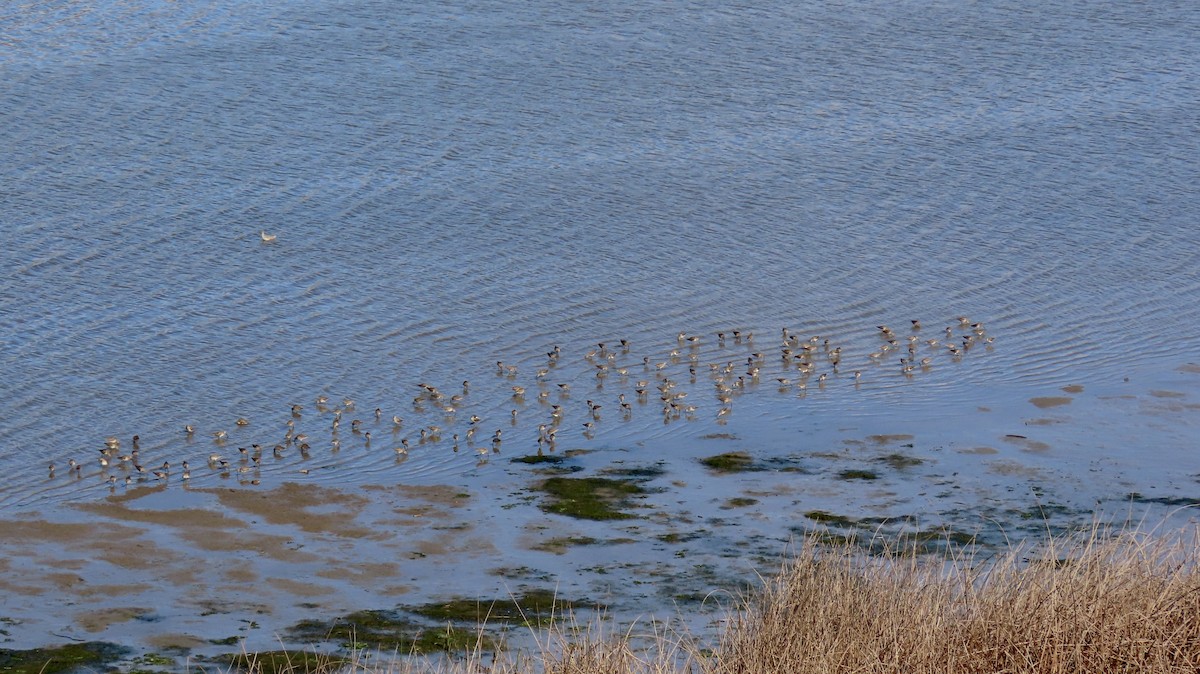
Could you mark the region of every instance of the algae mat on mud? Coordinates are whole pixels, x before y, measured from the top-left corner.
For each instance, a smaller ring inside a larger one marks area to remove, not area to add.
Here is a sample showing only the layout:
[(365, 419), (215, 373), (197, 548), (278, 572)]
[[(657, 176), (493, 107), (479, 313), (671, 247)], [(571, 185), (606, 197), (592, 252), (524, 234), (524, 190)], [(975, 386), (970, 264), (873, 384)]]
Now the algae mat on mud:
[(623, 510), (632, 506), (630, 498), (646, 494), (647, 490), (633, 481), (594, 477), (577, 478), (553, 477), (540, 483), (537, 488), (550, 496), (549, 500), (540, 507), (546, 512), (584, 519), (601, 520), (631, 519), (636, 516)]
[(103, 642), (84, 642), (54, 647), (40, 648), (25, 650), (14, 650), (0, 649), (0, 671), (9, 674), (52, 674), (58, 672), (73, 671), (83, 667), (93, 667), (122, 658), (128, 653), (128, 649), (117, 645)]

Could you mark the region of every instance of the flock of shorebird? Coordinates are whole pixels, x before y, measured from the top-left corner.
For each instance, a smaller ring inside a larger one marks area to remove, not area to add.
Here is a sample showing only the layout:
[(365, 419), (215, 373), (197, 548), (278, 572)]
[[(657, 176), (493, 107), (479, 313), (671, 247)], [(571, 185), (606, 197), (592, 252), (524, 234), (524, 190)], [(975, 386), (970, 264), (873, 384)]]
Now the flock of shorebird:
[[(602, 416), (612, 404), (616, 415), (626, 421), (646, 409), (657, 409), (664, 423), (698, 419), (703, 409), (719, 424), (726, 424), (738, 397), (763, 385), (804, 398), (813, 386), (822, 390), (832, 378), (849, 377), (857, 388), (865, 370), (898, 361), (898, 375), (908, 378), (931, 369), (938, 357), (960, 360), (973, 349), (990, 349), (994, 339), (980, 323), (961, 316), (931, 338), (917, 319), (898, 329), (877, 325), (877, 342), (868, 355), (851, 357), (849, 351), (821, 336), (805, 337), (784, 327), (770, 349), (757, 346), (768, 339), (738, 329), (709, 335), (678, 333), (675, 344), (657, 358), (631, 355), (632, 344), (626, 339), (599, 343), (577, 356), (568, 357), (559, 346), (553, 346), (529, 374), (527, 365), (496, 362), (495, 376), (507, 390), (508, 399), (477, 402), (468, 379), (449, 392), (428, 383), (416, 383), (417, 393), (403, 412), (414, 420), (376, 408), (364, 418), (352, 418), (359, 407), (351, 398), (334, 401), (323, 395), (316, 398), (312, 412), (299, 404), (291, 405), (290, 416), (265, 439), (249, 440), (255, 432), (247, 418), (236, 418), (232, 430), (209, 430), (213, 450), (192, 460), (207, 474), (238, 477), (241, 484), (257, 485), (265, 462), (284, 465), (307, 475), (311, 469), (284, 462), (289, 456), (309, 460), (319, 450), (336, 453), (351, 444), (368, 449), (381, 444), (400, 461), (419, 448), (448, 444), (455, 453), (464, 447), (483, 461), (500, 451), (508, 437), (493, 417), (503, 418), (511, 428), (532, 413), (537, 419), (536, 452), (555, 452), (565, 418), (574, 418), (583, 437), (592, 440), (602, 427)], [(113, 489), (122, 484), (177, 481), (190, 485), (194, 467), (188, 462), (142, 458), (139, 435), (133, 435), (127, 451), (119, 437), (107, 437), (98, 455), (99, 476)], [(69, 459), (64, 466), (49, 464), (50, 479), (62, 473), (81, 479), (91, 461)], [(710, 401), (692, 402), (682, 384), (696, 385), (702, 378), (710, 387)], [(572, 387), (587, 389), (586, 408), (574, 403)], [(188, 424), (181, 429), (190, 445), (199, 431)], [(606, 383), (615, 380), (620, 390), (610, 401)], [(533, 431), (519, 441), (532, 451)]]

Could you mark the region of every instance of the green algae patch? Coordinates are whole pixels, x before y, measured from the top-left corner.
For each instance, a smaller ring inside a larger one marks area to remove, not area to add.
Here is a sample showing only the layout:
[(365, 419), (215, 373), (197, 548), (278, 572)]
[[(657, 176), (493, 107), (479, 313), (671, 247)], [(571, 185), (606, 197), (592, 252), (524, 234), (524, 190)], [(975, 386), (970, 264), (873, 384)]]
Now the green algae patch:
[(565, 457), (556, 455), (536, 454), (517, 457), (510, 460), (511, 463), (518, 463), (535, 465), (540, 464), (560, 464), (567, 460)]
[(566, 464), (567, 457), (557, 455), (537, 454), (513, 458), (509, 462), (534, 466), (533, 472), (540, 475), (551, 476), (567, 475), (584, 470), (582, 466), (573, 464)]
[(633, 481), (596, 477), (573, 478), (565, 477), (550, 477), (534, 487), (550, 496), (541, 506), (542, 511), (578, 518), (602, 521), (634, 518), (635, 515), (622, 510), (631, 506), (630, 499), (645, 494), (646, 490)]
[(918, 458), (896, 453), (892, 453), (874, 460), (884, 463), (895, 469), (901, 469), (910, 468), (924, 463), (924, 460)]
[(491, 574), (505, 579), (526, 581), (551, 583), (557, 578), (553, 573), (525, 566), (519, 566), (517, 567), (501, 567), (490, 570)]
[(600, 473), (607, 476), (622, 477), (624, 478), (648, 480), (660, 477), (666, 473), (666, 469), (660, 463), (648, 466), (616, 467), (611, 467), (600, 470)]
[[(873, 521), (885, 523), (904, 521), (911, 522), (913, 518), (866, 518), (859, 520), (832, 515), (828, 521), (829, 525), (851, 530), (844, 532), (834, 529), (812, 530), (792, 530), (797, 533), (824, 546), (841, 549), (852, 546), (870, 555), (886, 558), (931, 554), (936, 555), (978, 544), (977, 536), (951, 529), (939, 527), (935, 529), (902, 531), (892, 534), (885, 534), (876, 527), (870, 530), (860, 528)], [(822, 511), (812, 512), (826, 514)]]
[(1029, 520), (1043, 522), (1048, 522), (1052, 517), (1061, 516), (1059, 517), (1084, 514), (1083, 511), (1073, 511), (1064, 505), (1052, 504), (1037, 504), (1025, 509), (1009, 509), (1004, 512), (1011, 517), (1015, 517), (1021, 520)]
[(127, 655), (129, 650), (118, 645), (105, 642), (83, 642), (60, 646), (21, 650), (0, 649), (0, 672), (7, 674), (50, 674), (73, 671), (85, 668), (100, 670), (104, 664), (114, 662)]
[(156, 653), (147, 653), (133, 659), (131, 664), (139, 666), (160, 667), (172, 667), (176, 665), (176, 658)]
[(758, 503), (758, 499), (743, 497), (735, 497), (727, 500), (724, 505), (723, 508), (727, 509), (732, 508), (747, 507)]
[(689, 532), (673, 532), (660, 535), (656, 537), (659, 541), (670, 544), (679, 544), (689, 542), (701, 538), (709, 532), (691, 531)]
[(224, 664), (234, 670), (267, 674), (280, 674), (290, 672), (314, 672), (337, 671), (349, 660), (333, 655), (302, 651), (281, 650), (255, 653), (238, 653), (216, 656), (213, 660)]
[(833, 514), (826, 511), (814, 510), (805, 513), (805, 517), (812, 520), (826, 525), (847, 528), (852, 528), (858, 526), (858, 521), (852, 518), (840, 515)]
[(716, 455), (700, 459), (701, 464), (713, 471), (719, 473), (733, 473), (757, 470), (752, 459), (748, 453), (741, 451), (736, 451)]
[(872, 471), (858, 469), (842, 470), (837, 475), (838, 479), (845, 480), (875, 480), (879, 478), (878, 474)]
[(584, 536), (565, 537), (553, 538), (536, 545), (531, 549), (558, 554), (564, 554), (569, 548), (579, 546), (613, 545), (633, 543), (638, 542), (634, 539), (628, 538), (600, 539)]
[(857, 544), (857, 540), (854, 535), (837, 533), (830, 531), (819, 531), (817, 532), (808, 534), (809, 537), (815, 540), (820, 544), (828, 547), (841, 548)]
[[(813, 510), (805, 513), (805, 517), (823, 525), (847, 529), (862, 528), (877, 529), (882, 526), (901, 523), (913, 523), (917, 519), (912, 516), (906, 515), (875, 517), (853, 518), (820, 510)], [(794, 530), (800, 533), (806, 532)]]
[(494, 650), (494, 642), (481, 632), (445, 625), (433, 627), (402, 617), (398, 611), (382, 610), (363, 610), (331, 621), (311, 620), (303, 621), (290, 628), (289, 634), (294, 638), (312, 641), (333, 641), (355, 650), (368, 648), (405, 654), (423, 654), (439, 652), (462, 652), (477, 649)]
[(802, 464), (802, 460), (800, 456), (790, 455), (792, 456), (774, 457), (768, 458), (762, 461), (761, 465), (757, 464), (752, 464), (752, 469), (757, 470), (770, 470), (782, 473), (811, 474), (813, 473)]
[(936, 552), (951, 546), (966, 546), (975, 543), (976, 537), (972, 535), (949, 529), (932, 530), (911, 532), (903, 532), (899, 538), (901, 544), (917, 552)]
[(1194, 507), (1200, 505), (1200, 498), (1190, 497), (1147, 497), (1137, 492), (1132, 492), (1127, 495), (1128, 500), (1139, 503), (1155, 504), (1176, 507)]
[(602, 544), (604, 541), (590, 537), (581, 536), (577, 537), (562, 537), (550, 539), (539, 544), (533, 547), (534, 550), (546, 552), (551, 552), (555, 554), (564, 554), (568, 548), (576, 546), (586, 546)]
[(433, 620), (481, 625), (489, 623), (517, 623), (527, 625), (547, 625), (583, 603), (558, 597), (551, 590), (533, 589), (513, 598), (488, 600), (462, 598), (426, 604), (409, 609), (414, 613)]

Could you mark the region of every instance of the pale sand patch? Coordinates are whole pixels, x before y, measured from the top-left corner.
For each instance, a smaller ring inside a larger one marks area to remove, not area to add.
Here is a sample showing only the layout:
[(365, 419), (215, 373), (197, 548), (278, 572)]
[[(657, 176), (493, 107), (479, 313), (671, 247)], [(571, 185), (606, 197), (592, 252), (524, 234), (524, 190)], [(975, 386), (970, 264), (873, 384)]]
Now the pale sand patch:
[(37, 520), (0, 520), (0, 539), (7, 544), (18, 542), (43, 542), (63, 544), (81, 543), (85, 545), (93, 543), (110, 543), (121, 542), (141, 534), (142, 529), (118, 525), (107, 525), (98, 528), (94, 523), (56, 523)]
[(818, 483), (811, 486), (805, 490), (806, 494), (810, 495), (814, 498), (824, 498), (828, 499), (835, 498), (841, 498), (845, 492), (845, 488), (844, 483), (835, 481), (828, 481), (823, 485)]
[(1082, 385), (1075, 384), (1073, 385), (1068, 385), (1061, 388), (1062, 391), (1067, 393), (1074, 394), (1082, 393), (1086, 388)]
[(1069, 397), (1055, 396), (1049, 396), (1045, 397), (1034, 397), (1028, 401), (1040, 409), (1051, 408), (1066, 405), (1071, 403), (1073, 399)]
[(393, 579), (401, 573), (400, 565), (393, 563), (365, 563), (359, 564), (341, 565), (323, 569), (315, 574), (319, 577), (337, 580), (344, 580), (351, 578), (356, 581), (368, 581), (372, 583), (382, 580)]
[(1160, 390), (1152, 390), (1148, 393), (1155, 398), (1170, 398), (1174, 399), (1187, 397), (1185, 393), (1172, 391)]
[(1187, 410), (1192, 410), (1197, 409), (1197, 404), (1192, 403), (1165, 402), (1157, 403), (1154, 407), (1147, 409), (1147, 414), (1155, 416), (1165, 416), (1166, 413), (1181, 413)]
[(797, 486), (784, 483), (778, 483), (773, 485), (764, 485), (765, 489), (747, 489), (742, 492), (744, 496), (759, 498), (765, 498), (787, 496), (795, 495), (802, 490)]
[(41, 596), (52, 592), (51, 588), (40, 586), (29, 585), (19, 581), (0, 578), (0, 592), (14, 596), (23, 596), (27, 597), (36, 596)]
[(320, 556), (298, 549), (292, 537), (262, 533), (248, 530), (225, 532), (215, 536), (211, 531), (200, 529), (183, 529), (179, 531), (180, 536), (199, 549), (214, 552), (252, 552), (257, 555), (284, 562), (303, 563), (320, 561)]
[(308, 533), (326, 533), (345, 538), (388, 538), (389, 534), (354, 524), (357, 518), (372, 502), (366, 497), (335, 489), (309, 484), (301, 484), (288, 482), (272, 490), (248, 490), (225, 488), (194, 490), (214, 495), (226, 507), (261, 518), (272, 524), (294, 526)]
[(166, 633), (164, 634), (154, 634), (144, 637), (146, 641), (153, 649), (160, 650), (190, 650), (209, 645), (209, 641), (187, 634), (178, 634)]
[(106, 501), (113, 503), (123, 503), (136, 500), (145, 496), (157, 493), (165, 492), (168, 488), (168, 483), (156, 481), (151, 483), (133, 485), (120, 492), (115, 492), (111, 493), (106, 497)]
[(159, 586), (149, 583), (107, 584), (89, 584), (85, 582), (72, 587), (74, 594), (82, 598), (109, 597), (116, 597), (152, 591)]
[[(552, 529), (538, 525), (528, 524), (523, 526), (516, 540), (517, 546), (525, 550), (536, 550), (550, 540), (569, 537), (575, 532), (556, 528)], [(564, 550), (555, 554), (565, 554), (565, 548)]]
[(170, 564), (177, 563), (184, 560), (184, 556), (175, 551), (164, 549), (151, 542), (135, 541), (121, 547), (111, 547), (99, 550), (93, 554), (93, 559), (104, 561), (125, 569), (145, 570), (160, 569)]
[(989, 473), (1006, 476), (1014, 476), (1030, 478), (1037, 477), (1040, 473), (1037, 469), (1021, 464), (1015, 461), (1004, 459), (990, 461), (987, 464)]
[(194, 567), (194, 558), (188, 556), (187, 561), (192, 563), (185, 565), (181, 565), (173, 569), (164, 569), (160, 571), (162, 581), (171, 585), (190, 585), (196, 582), (197, 573), (199, 569)]
[(260, 604), (249, 602), (241, 602), (227, 598), (221, 599), (213, 599), (211, 591), (199, 586), (190, 587), (189, 595), (203, 595), (192, 603), (199, 609), (197, 614), (201, 616), (241, 614), (270, 614), (272, 607), (265, 604)]
[(76, 624), (85, 631), (94, 633), (102, 631), (113, 625), (130, 621), (153, 613), (153, 609), (136, 607), (116, 607), (84, 612), (76, 614), (74, 618)]
[(251, 568), (242, 564), (242, 566), (235, 566), (224, 569), (224, 577), (233, 584), (246, 583), (251, 583), (259, 581), (259, 575)]
[(80, 575), (73, 573), (48, 573), (40, 576), (41, 579), (46, 581), (50, 584), (57, 590), (61, 592), (71, 591), (75, 586), (85, 584), (86, 580)]
[(419, 541), (415, 547), (416, 551), (425, 556), (455, 555), (469, 557), (476, 557), (488, 555), (494, 555), (498, 552), (490, 539), (479, 537), (470, 538), (465, 536), (441, 536), (436, 539)]
[(1200, 364), (1192, 363), (1187, 363), (1176, 368), (1178, 371), (1187, 373), (1200, 374)]
[(382, 518), (374, 522), (378, 525), (411, 526), (428, 527), (432, 520), (444, 521), (451, 519), (453, 513), (443, 510), (440, 506), (430, 505), (412, 505), (403, 507), (394, 507), (391, 512), (399, 517)]
[(48, 560), (41, 560), (40, 563), (43, 566), (57, 569), (77, 571), (85, 568), (88, 564), (88, 560), (80, 559), (52, 559)]
[(1032, 440), (1023, 436), (1013, 435), (1007, 435), (1002, 438), (1005, 442), (1017, 445), (1024, 451), (1033, 452), (1043, 452), (1047, 451), (1051, 448), (1049, 444), (1043, 442)]
[(1067, 421), (1062, 419), (1046, 418), (1027, 419), (1024, 423), (1028, 426), (1046, 426), (1058, 424), (1067, 423)]
[(337, 593), (338, 589), (308, 581), (302, 581), (286, 578), (271, 578), (266, 581), (269, 585), (285, 592), (292, 596), (309, 598), (333, 595)]
[(884, 445), (895, 442), (910, 441), (914, 439), (914, 435), (904, 434), (881, 434), (877, 435), (870, 435), (867, 439), (879, 445)]
[(394, 493), (407, 500), (418, 499), (433, 504), (447, 506), (461, 506), (470, 502), (470, 493), (462, 487), (447, 485), (429, 485), (425, 486), (409, 485), (384, 486), (378, 485), (365, 485), (362, 490), (367, 491)]
[(124, 504), (126, 500), (110, 500), (106, 502), (77, 504), (77, 509), (125, 522), (138, 522), (148, 524), (183, 527), (220, 528), (224, 529), (248, 526), (246, 522), (216, 511), (200, 508), (192, 508), (161, 510), (144, 510), (130, 508)]
[(997, 449), (986, 446), (981, 446), (979, 447), (967, 448), (956, 450), (957, 452), (962, 454), (983, 455), (992, 455), (1000, 453)]

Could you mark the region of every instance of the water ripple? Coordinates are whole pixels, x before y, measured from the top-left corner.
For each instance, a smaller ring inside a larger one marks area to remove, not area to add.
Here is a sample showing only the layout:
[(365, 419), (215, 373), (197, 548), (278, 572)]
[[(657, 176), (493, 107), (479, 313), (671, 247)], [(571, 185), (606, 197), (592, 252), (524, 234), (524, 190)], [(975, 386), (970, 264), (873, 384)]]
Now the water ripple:
[[(890, 420), (968, 400), (984, 407), (1079, 381), (1156, 376), (1197, 350), (1199, 240), (1197, 80), (1190, 39), (1200, 22), (1192, 8), (1146, 11), (1121, 5), (1038, 7), (1007, 1), (965, 14), (908, 3), (873, 3), (857, 12), (833, 3), (744, 7), (698, 5), (685, 17), (666, 9), (616, 7), (605, 17), (545, 3), (449, 12), (439, 3), (402, 10), (370, 2), (155, 6), (59, 2), (0, 14), (0, 67), (11, 87), (0, 98), (4, 226), (0, 284), (0, 365), (9, 412), (0, 430), (1, 507), (104, 495), (96, 479), (45, 481), (45, 465), (95, 453), (105, 436), (141, 434), (147, 456), (203, 455), (203, 442), (180, 436), (185, 422), (216, 430), (242, 414), (279, 432), (279, 410), (322, 393), (350, 396), (426, 425), (444, 421), (437, 412), (409, 413), (416, 381), (476, 386), (454, 427), (473, 411), (502, 426), (519, 409), (513, 443), (527, 451), (549, 409), (532, 398), (547, 350), (558, 344), (567, 354), (547, 380), (575, 386), (563, 432), (578, 447), (677, 446), (721, 429), (706, 367), (776, 350), (782, 326), (844, 347), (843, 366), (821, 386), (776, 391), (774, 376), (796, 377), (769, 354), (762, 381), (734, 399), (731, 420), (743, 438), (775, 441), (764, 426)], [(437, 480), (498, 467), (440, 445), (395, 465), (390, 446), (315, 460), (311, 480)], [(923, 319), (922, 340), (937, 337), (962, 312), (984, 322), (997, 343), (954, 360), (943, 347), (919, 349), (933, 364), (906, 377), (899, 368), (903, 345), (878, 364), (867, 358), (881, 343), (874, 326)], [(690, 383), (686, 352), (667, 368), (696, 404), (695, 420), (663, 421), (654, 399), (623, 421), (614, 400), (643, 377), (642, 358), (667, 361), (678, 331), (700, 335), (698, 382)], [(583, 353), (620, 338), (634, 345), (602, 383)], [(594, 440), (582, 436), (588, 395), (606, 400), (604, 422)], [(715, 344), (717, 331), (756, 331), (756, 345)], [(284, 479), (293, 464), (262, 467), (263, 482)], [(519, 366), (514, 380), (493, 374), (496, 360)], [(523, 404), (510, 400), (512, 384), (531, 389)]]

